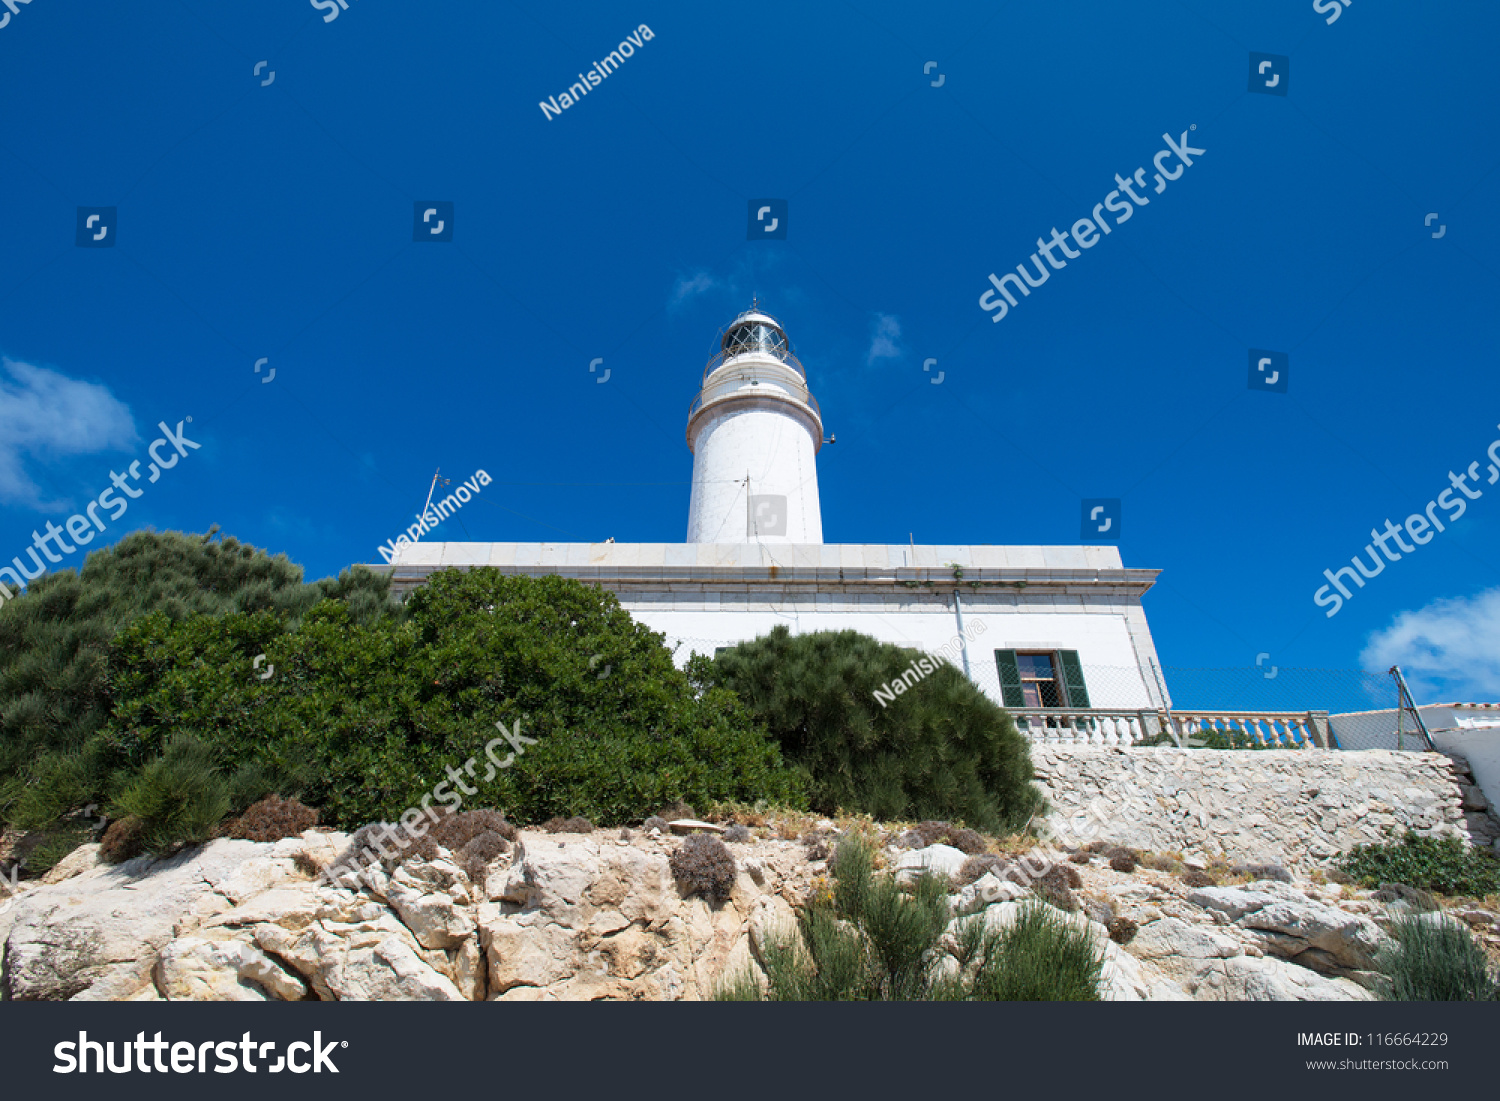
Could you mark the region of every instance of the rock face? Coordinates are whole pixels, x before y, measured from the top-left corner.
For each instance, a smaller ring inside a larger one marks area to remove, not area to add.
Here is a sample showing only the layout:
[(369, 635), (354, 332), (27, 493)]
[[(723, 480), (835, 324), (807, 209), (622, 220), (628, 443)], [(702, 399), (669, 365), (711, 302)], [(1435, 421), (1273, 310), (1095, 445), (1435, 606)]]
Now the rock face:
[(1053, 807), (1051, 824), (1064, 839), (1077, 838), (1077, 843), (1102, 835), (1119, 844), (1151, 851), (1194, 851), (1225, 856), (1230, 862), (1311, 865), (1365, 842), (1385, 840), (1385, 829), (1471, 838), (1463, 807), (1464, 795), (1452, 761), (1438, 753), (1401, 753), (1386, 750), (1214, 751), (1050, 745), (1031, 746), (1037, 781)]
[[(176, 937), (183, 923), (196, 926), (198, 922), (291, 878), (303, 878), (293, 867), (291, 855), (276, 856), (276, 847), (245, 841), (224, 840), (166, 862), (139, 858), (114, 867), (94, 866), (59, 883), (23, 893), (10, 911), (11, 928), (4, 949), (4, 985), (8, 996), (14, 1000), (47, 999), (113, 1000), (155, 995), (151, 975), (159, 953)], [(84, 862), (73, 859), (74, 869)]]
[(1192, 892), (1187, 901), (1222, 914), (1241, 927), (1261, 934), (1257, 939), (1266, 951), (1321, 972), (1338, 973), (1373, 969), (1377, 952), (1386, 938), (1377, 925), (1368, 918), (1310, 899), (1292, 887), (1272, 880), (1247, 884), (1243, 889), (1205, 888)]
[(896, 875), (899, 882), (910, 882), (925, 873), (953, 878), (959, 874), (968, 858), (963, 851), (945, 844), (934, 844), (924, 848), (903, 852), (896, 864)]
[[(321, 885), (305, 869), (328, 867), (347, 842), (343, 834), (313, 832), (272, 844), (222, 839), (171, 860), (101, 865), (94, 846), (69, 856), (51, 882), (26, 886), (0, 922), (4, 948), (0, 985), (11, 1000), (668, 1000), (709, 998), (727, 978), (757, 973), (768, 946), (795, 928), (796, 908), (827, 874), (798, 842), (765, 839), (733, 844), (738, 874), (727, 901), (715, 907), (673, 879), (668, 860), (680, 837), (522, 833), (514, 849), (479, 872), (479, 883), (444, 855)], [(1106, 960), (1103, 996), (1109, 1000), (1359, 1000), (1377, 984), (1370, 967), (1385, 938), (1380, 923), (1409, 908), (1400, 897), (1385, 905), (1378, 893), (1265, 880), (1194, 890), (1173, 874), (1143, 866), (1127, 874), (1092, 860), (1076, 865), (1081, 912), (1062, 915), (1092, 938)], [(992, 871), (950, 893), (954, 933), (966, 921), (1001, 929), (1036, 899), (1012, 875)], [(882, 854), (887, 870), (906, 877), (928, 869), (956, 876), (965, 854), (941, 844), (911, 853), (890, 845)], [(1472, 909), (1460, 919), (1487, 937), (1500, 929), (1494, 914)], [(1135, 934), (1122, 947), (1109, 934), (1122, 923)], [(1045, 869), (1037, 853), (1013, 868)], [(950, 971), (958, 966), (950, 955), (933, 964)]]
[(1240, 956), (1216, 963), (1198, 975), (1192, 987), (1195, 1000), (1224, 1001), (1329, 1001), (1372, 1000), (1374, 995), (1347, 980), (1325, 978), (1313, 972), (1277, 959)]
[(288, 1000), (682, 999), (711, 997), (726, 969), (750, 966), (767, 930), (795, 924), (794, 904), (804, 898), (821, 863), (810, 863), (801, 844), (774, 841), (747, 846), (730, 899), (717, 909), (677, 885), (667, 863), (678, 839), (641, 837), (630, 843), (603, 835), (524, 834), (513, 852), (496, 860), (478, 885), (449, 860), (409, 861), (387, 876), (378, 866), (333, 886), (320, 885), (296, 865), (300, 853), (326, 868), (348, 841), (343, 834), (311, 832), (272, 845), (222, 839), (170, 861), (142, 858), (114, 867), (99, 864), (96, 846), (87, 846), (61, 864), (53, 882), (26, 888), (4, 917), (3, 989), (9, 999)]

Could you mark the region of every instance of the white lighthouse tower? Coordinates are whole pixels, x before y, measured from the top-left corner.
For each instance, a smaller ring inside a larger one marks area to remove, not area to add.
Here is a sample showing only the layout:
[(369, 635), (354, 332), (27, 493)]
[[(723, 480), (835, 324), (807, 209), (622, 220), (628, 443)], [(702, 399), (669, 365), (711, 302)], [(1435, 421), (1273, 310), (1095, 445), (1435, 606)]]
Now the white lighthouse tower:
[(788, 625), (794, 633), (851, 630), (944, 660), (954, 659), (997, 704), (1016, 709), (1056, 707), (1059, 715), (1026, 719), (1031, 737), (1053, 741), (1056, 735), (1112, 745), (1140, 741), (1162, 730), (1155, 718), (1170, 707), (1141, 600), (1160, 571), (1124, 567), (1116, 546), (1025, 546), (823, 543), (816, 460), (825, 436), (821, 413), (781, 325), (755, 303), (726, 328), (689, 411), (685, 438), (695, 458), (686, 543), (424, 542), (398, 537), (391, 591), (405, 595), (442, 570), (488, 567), (508, 576), (561, 576), (611, 591), (634, 620), (663, 636), (678, 665)]
[(819, 544), (823, 543), (815, 457), (824, 442), (820, 410), (807, 385), (804, 367), (791, 352), (782, 326), (755, 305), (732, 321), (721, 339), (721, 348), (705, 368), (701, 390), (691, 406), (685, 437), (694, 457), (687, 543), (774, 543)]

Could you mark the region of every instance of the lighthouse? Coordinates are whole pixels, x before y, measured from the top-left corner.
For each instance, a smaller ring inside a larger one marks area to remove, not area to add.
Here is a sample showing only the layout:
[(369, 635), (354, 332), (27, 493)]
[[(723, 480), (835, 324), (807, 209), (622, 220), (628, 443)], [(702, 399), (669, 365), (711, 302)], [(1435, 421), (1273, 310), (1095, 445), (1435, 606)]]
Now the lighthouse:
[[(1028, 720), (1031, 737), (1122, 744), (1156, 736), (1155, 717), (1170, 707), (1141, 599), (1160, 571), (1125, 567), (1114, 545), (1036, 545), (824, 543), (816, 462), (825, 437), (821, 412), (781, 324), (755, 301), (724, 328), (687, 414), (686, 440), (694, 461), (685, 543), (597, 541), (593, 543), (396, 541), (391, 590), (404, 596), (442, 570), (488, 567), (508, 576), (561, 576), (610, 591), (634, 620), (662, 636), (678, 666), (788, 625), (793, 633), (852, 630), (930, 656), (935, 663), (953, 659), (996, 703), (1013, 709), (1068, 709), (1054, 718)], [(899, 679), (881, 688), (898, 694)]]
[(700, 392), (690, 407), (685, 439), (694, 457), (687, 543), (768, 543), (821, 544), (823, 540), (815, 458), (824, 441), (820, 408), (808, 389), (805, 370), (791, 350), (783, 326), (755, 303), (726, 327), (718, 350), (704, 370)]

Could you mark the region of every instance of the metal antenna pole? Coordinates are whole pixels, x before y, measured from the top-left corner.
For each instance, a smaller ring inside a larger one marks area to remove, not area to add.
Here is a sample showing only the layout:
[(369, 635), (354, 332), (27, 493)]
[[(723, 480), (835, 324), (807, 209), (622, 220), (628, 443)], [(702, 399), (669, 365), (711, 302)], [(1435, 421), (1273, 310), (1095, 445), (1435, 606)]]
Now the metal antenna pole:
[(440, 471), (440, 468), (437, 468), (429, 490), (429, 494), (422, 511), (424, 515), (430, 506), (431, 498), (435, 489)]

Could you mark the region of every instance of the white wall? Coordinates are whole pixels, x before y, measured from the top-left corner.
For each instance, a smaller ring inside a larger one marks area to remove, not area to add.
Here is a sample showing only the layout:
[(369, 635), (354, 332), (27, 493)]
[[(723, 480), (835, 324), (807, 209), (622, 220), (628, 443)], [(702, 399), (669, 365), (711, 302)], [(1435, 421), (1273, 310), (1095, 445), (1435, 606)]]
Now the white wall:
[(1431, 730), (1433, 742), (1439, 749), (1461, 755), (1468, 760), (1476, 783), (1492, 807), (1500, 808), (1500, 727), (1478, 727)]
[[(675, 658), (684, 665), (693, 651), (713, 655), (714, 648), (765, 635), (778, 625), (785, 625), (793, 634), (851, 629), (894, 644), (935, 652), (959, 634), (952, 603), (879, 601), (845, 602), (825, 601), (781, 605), (728, 603), (710, 598), (692, 602), (622, 599), (622, 604), (638, 621), (666, 635), (669, 646), (682, 641)], [(1022, 607), (998, 608), (965, 599), (963, 616), (972, 678), (997, 702), (1002, 702), (994, 655), (996, 649), (1030, 648), (1078, 650), (1093, 707), (1155, 707), (1154, 698), (1141, 673), (1135, 647), (1125, 613), (1094, 611), (1035, 611)]]
[(695, 434), (694, 463), (687, 535), (687, 543), (734, 543), (758, 541), (747, 534), (746, 476), (753, 495), (781, 495), (787, 497), (789, 510), (784, 535), (760, 534), (758, 542), (780, 544), (819, 544), (822, 540), (815, 443), (806, 425), (796, 415), (769, 408), (747, 407), (736, 401), (723, 411), (706, 413)]

